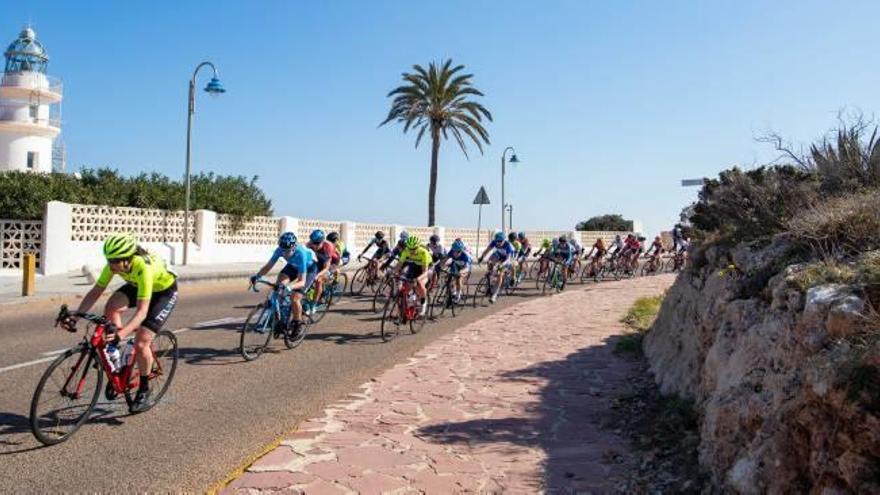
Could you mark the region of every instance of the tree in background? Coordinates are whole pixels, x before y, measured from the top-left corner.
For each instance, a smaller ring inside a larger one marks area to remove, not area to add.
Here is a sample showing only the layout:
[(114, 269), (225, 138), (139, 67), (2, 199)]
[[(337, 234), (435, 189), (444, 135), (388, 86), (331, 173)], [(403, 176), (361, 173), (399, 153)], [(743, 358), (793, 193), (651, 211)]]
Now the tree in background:
[(633, 221), (624, 219), (621, 214), (604, 214), (606, 215), (595, 216), (585, 221), (579, 222), (575, 228), (579, 231), (632, 231), (633, 227)]
[(393, 121), (404, 124), (404, 134), (411, 128), (418, 130), (415, 144), (417, 148), (426, 132), (430, 133), (432, 144), (428, 205), (428, 226), (435, 226), (435, 204), (438, 175), (438, 164), (441, 135), (445, 140), (452, 134), (464, 154), (468, 156), (465, 141), (469, 138), (483, 154), (483, 143), (490, 144), (488, 133), (483, 126), (483, 119), (492, 120), (491, 113), (472, 97), (484, 95), (471, 85), (472, 74), (459, 74), (464, 65), (453, 66), (450, 58), (441, 67), (432, 62), (426, 71), (421, 65), (413, 65), (414, 73), (403, 73), (404, 84), (389, 92), (387, 96), (394, 97), (389, 113), (380, 126)]
[[(184, 184), (182, 180), (176, 181), (157, 173), (145, 173), (132, 177), (124, 177), (115, 170), (107, 168), (83, 169), (79, 178), (73, 175), (57, 173), (49, 174), (38, 174), (26, 172), (12, 172), (0, 173), (0, 218), (25, 220), (42, 218), (43, 210), (46, 203), (53, 200), (72, 203), (179, 210), (184, 208)], [(225, 176), (208, 173), (202, 173), (192, 176), (192, 209), (208, 209), (218, 213), (234, 215), (237, 221), (243, 221), (254, 216), (272, 215), (271, 202), (256, 184), (257, 177)]]

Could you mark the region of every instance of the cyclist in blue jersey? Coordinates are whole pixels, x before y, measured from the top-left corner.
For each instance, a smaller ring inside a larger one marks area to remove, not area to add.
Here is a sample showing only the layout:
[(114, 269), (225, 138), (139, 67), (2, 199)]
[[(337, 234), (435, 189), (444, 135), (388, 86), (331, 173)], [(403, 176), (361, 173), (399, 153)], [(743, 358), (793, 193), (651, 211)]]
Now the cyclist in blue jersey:
[(492, 250), (492, 254), (488, 262), (490, 272), (496, 265), (500, 265), (494, 274), (496, 279), (493, 293), (490, 297), (490, 302), (494, 303), (500, 290), (505, 269), (510, 269), (512, 260), (515, 254), (515, 250), (510, 242), (506, 240), (503, 232), (496, 232), (492, 241), (485, 249), (479, 258), (478, 262), (482, 263), (486, 255)]
[(452, 295), (457, 303), (461, 301), (461, 295), (463, 282), (467, 277), (471, 270), (472, 264), (472, 258), (468, 253), (462, 240), (457, 238), (452, 244), (447, 254), (446, 258), (442, 261), (442, 265), (449, 268), (449, 272), (457, 276), (454, 279), (454, 292)]
[(569, 241), (565, 235), (559, 237), (557, 241), (553, 246), (550, 258), (562, 264), (565, 269), (562, 270), (563, 280), (567, 280), (568, 270), (567, 268), (571, 266), (576, 256), (576, 252), (574, 247)]
[(313, 283), (317, 274), (317, 264), (315, 256), (311, 250), (297, 243), (296, 235), (292, 232), (285, 232), (280, 236), (278, 245), (269, 261), (254, 275), (250, 279), (252, 284), (271, 270), (278, 260), (282, 257), (287, 263), (277, 277), (277, 284), (287, 285), (292, 292), (292, 332), (294, 336), (298, 334), (302, 325), (302, 299)]

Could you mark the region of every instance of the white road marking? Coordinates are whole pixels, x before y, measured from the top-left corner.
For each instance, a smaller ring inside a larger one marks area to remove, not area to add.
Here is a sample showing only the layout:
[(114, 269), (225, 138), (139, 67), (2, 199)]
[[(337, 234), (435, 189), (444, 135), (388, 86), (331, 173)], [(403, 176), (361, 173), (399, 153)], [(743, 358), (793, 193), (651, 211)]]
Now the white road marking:
[(48, 357), (21, 363), (0, 368), (0, 373), (8, 372), (9, 371), (34, 365), (51, 361), (57, 358), (53, 356), (52, 357)]
[(44, 352), (40, 355), (47, 356), (56, 356), (68, 350), (70, 348), (62, 348), (64, 349), (55, 350), (55, 351)]
[(205, 327), (214, 326), (230, 323), (239, 323), (244, 321), (244, 317), (228, 317), (224, 318), (196, 323), (192, 328), (196, 329)]

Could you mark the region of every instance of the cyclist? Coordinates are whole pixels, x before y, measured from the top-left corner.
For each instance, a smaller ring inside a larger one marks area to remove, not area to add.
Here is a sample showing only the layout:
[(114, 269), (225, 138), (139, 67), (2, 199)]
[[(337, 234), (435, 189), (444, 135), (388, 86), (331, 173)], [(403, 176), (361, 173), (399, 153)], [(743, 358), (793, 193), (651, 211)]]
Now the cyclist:
[(317, 265), (314, 254), (310, 249), (297, 243), (296, 235), (292, 232), (285, 232), (279, 238), (278, 245), (269, 261), (254, 275), (250, 279), (252, 286), (260, 278), (270, 271), (279, 258), (283, 258), (287, 263), (278, 275), (276, 283), (280, 285), (287, 285), (292, 292), (292, 333), (295, 337), (301, 330), (302, 322), (302, 298), (314, 282), (317, 272)]
[(620, 254), (621, 257), (624, 261), (627, 271), (632, 271), (634, 262), (636, 261), (642, 248), (641, 244), (634, 234), (628, 234), (626, 239), (624, 242), (624, 247)]
[(544, 238), (541, 243), (540, 248), (534, 253), (533, 257), (539, 257), (542, 255), (546, 255), (549, 251), (553, 244), (550, 239)]
[(524, 232), (520, 232), (516, 235), (521, 245), (519, 256), (521, 262), (525, 261), (532, 252), (532, 247), (529, 240), (526, 236)]
[[(621, 254), (625, 247), (624, 242), (619, 234), (617, 234), (607, 252), (611, 255), (612, 259), (617, 258)], [(630, 234), (628, 238), (632, 235)]]
[(649, 257), (653, 259), (660, 255), (664, 251), (660, 235), (654, 237), (655, 238), (648, 250), (645, 257)]
[(350, 254), (346, 247), (344, 241), (340, 238), (338, 233), (334, 231), (327, 234), (327, 239), (335, 248), (340, 257), (342, 266), (346, 266), (350, 261)]
[(447, 253), (445, 249), (440, 242), (440, 237), (436, 234), (429, 237), (429, 244), (425, 247), (431, 252), (432, 256), (433, 263), (436, 263), (445, 257)]
[(597, 238), (596, 242), (592, 245), (590, 252), (585, 255), (584, 259), (590, 259), (590, 275), (595, 274), (599, 263), (607, 252), (604, 242), (602, 238)]
[[(88, 312), (106, 289), (114, 275), (119, 275), (126, 283), (112, 294), (105, 306), (104, 315), (117, 329), (115, 333), (104, 333), (105, 340), (117, 342), (135, 333), (135, 358), (140, 375), (139, 386), (130, 409), (133, 414), (149, 409), (150, 388), (148, 376), (152, 369), (153, 359), (150, 349), (154, 334), (160, 330), (173, 311), (178, 300), (178, 292), (175, 274), (166, 268), (166, 264), (161, 258), (138, 245), (136, 238), (130, 234), (115, 233), (107, 237), (103, 245), (103, 253), (107, 262), (95, 284), (81, 301), (78, 311)], [(122, 316), (128, 308), (135, 308), (135, 312), (125, 325), (122, 321)], [(70, 328), (75, 327), (76, 318), (71, 318), (64, 324)]]
[(404, 248), (400, 253), (397, 273), (414, 282), (416, 292), (420, 299), (420, 305), (419, 316), (424, 316), (427, 310), (427, 298), (426, 283), (431, 274), (432, 259), (431, 252), (421, 244), (420, 239), (416, 236), (408, 236), (404, 242), (405, 244)]
[(443, 266), (448, 266), (454, 275), (454, 292), (452, 295), (456, 302), (461, 302), (462, 283), (467, 277), (471, 269), (472, 263), (472, 258), (468, 253), (462, 240), (457, 238), (452, 244), (447, 256), (442, 262)]
[(569, 245), (573, 248), (573, 253), (574, 259), (569, 265), (570, 276), (572, 275), (579, 265), (579, 261), (581, 256), (585, 251), (583, 247), (572, 232), (566, 235)]
[(550, 256), (551, 259), (562, 264), (563, 268), (561, 271), (563, 275), (563, 281), (567, 281), (569, 269), (575, 258), (575, 249), (565, 235), (561, 235), (553, 246)]
[(513, 248), (514, 252), (514, 258), (511, 264), (513, 272), (513, 280), (518, 282), (518, 275), (520, 271), (520, 267), (519, 254), (521, 252), (522, 246), (518, 239), (516, 232), (510, 232), (508, 235), (508, 241)]
[(314, 302), (321, 301), (324, 283), (328, 276), (332, 266), (340, 264), (340, 257), (333, 244), (328, 241), (323, 230), (318, 229), (311, 232), (307, 246), (314, 252), (317, 259), (317, 273), (314, 284), (315, 288)]
[(497, 301), (497, 296), (501, 287), (505, 268), (509, 268), (514, 254), (514, 249), (510, 242), (505, 239), (504, 233), (499, 231), (495, 233), (493, 240), (485, 249), (479, 258), (478, 262), (482, 263), (484, 258), (489, 251), (493, 251), (488, 263), (490, 273), (495, 266), (501, 264), (495, 275), (495, 287), (493, 293), (490, 297), (490, 302), (493, 303)]
[(402, 231), (399, 235), (398, 241), (392, 250), (388, 254), (386, 261), (381, 266), (382, 270), (386, 269), (392, 263), (397, 260), (406, 247), (405, 243), (409, 236), (408, 231)]
[(672, 231), (673, 243), (673, 252), (677, 253), (683, 250), (685, 244), (684, 240), (683, 229), (680, 223), (676, 223)]
[(376, 250), (372, 255), (370, 259), (378, 263), (386, 254), (390, 252), (390, 247), (387, 240), (384, 237), (384, 231), (377, 231), (374, 236), (358, 256), (358, 261), (360, 261), (363, 256), (372, 246), (376, 246)]

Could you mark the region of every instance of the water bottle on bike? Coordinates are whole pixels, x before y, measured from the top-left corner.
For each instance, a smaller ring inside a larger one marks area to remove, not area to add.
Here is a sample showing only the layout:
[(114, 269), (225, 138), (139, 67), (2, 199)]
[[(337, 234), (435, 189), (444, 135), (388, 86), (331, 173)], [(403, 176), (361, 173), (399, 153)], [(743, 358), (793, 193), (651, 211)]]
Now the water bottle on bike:
[(117, 372), (120, 368), (121, 357), (121, 353), (118, 348), (116, 344), (112, 343), (108, 343), (106, 346), (104, 351), (111, 369), (111, 372)]
[(121, 354), (121, 358), (118, 365), (118, 369), (122, 370), (121, 369), (128, 365), (134, 352), (134, 342), (131, 338), (126, 343), (124, 348)]

